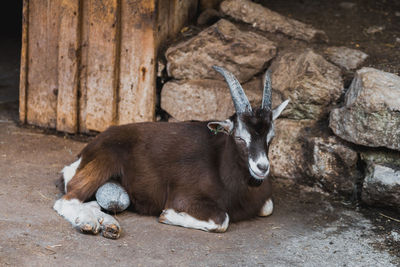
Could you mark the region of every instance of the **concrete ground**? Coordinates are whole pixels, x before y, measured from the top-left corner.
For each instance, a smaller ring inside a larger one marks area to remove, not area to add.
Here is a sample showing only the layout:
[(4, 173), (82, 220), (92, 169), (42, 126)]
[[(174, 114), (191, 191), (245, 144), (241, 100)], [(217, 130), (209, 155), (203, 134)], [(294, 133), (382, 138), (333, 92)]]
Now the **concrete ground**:
[(49, 135), (39, 130), (19, 127), (13, 120), (17, 114), (11, 103), (7, 108), (0, 108), (0, 228), (0, 266), (199, 266), (394, 266), (399, 266), (400, 258), (393, 254), (385, 244), (385, 236), (374, 231), (376, 227), (360, 213), (325, 195), (297, 186), (275, 181), (275, 211), (272, 216), (239, 223), (231, 224), (226, 233), (220, 234), (211, 233), (160, 224), (155, 217), (140, 216), (129, 211), (116, 215), (124, 231), (119, 240), (109, 240), (101, 236), (85, 235), (72, 228), (70, 224), (52, 210), (53, 203), (60, 195), (54, 183), (64, 165), (72, 162), (85, 143), (54, 135)]

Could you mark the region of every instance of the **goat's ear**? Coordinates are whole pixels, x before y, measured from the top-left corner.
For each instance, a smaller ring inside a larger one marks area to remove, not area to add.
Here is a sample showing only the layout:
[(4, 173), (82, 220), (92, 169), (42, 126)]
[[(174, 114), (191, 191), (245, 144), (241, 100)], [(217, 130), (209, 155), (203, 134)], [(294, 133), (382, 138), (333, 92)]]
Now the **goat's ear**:
[(220, 132), (227, 134), (231, 134), (233, 129), (234, 125), (232, 121), (228, 119), (229, 120), (221, 121), (209, 122), (207, 125), (207, 126), (212, 132), (216, 134)]
[(283, 102), (277, 107), (272, 111), (272, 116), (273, 120), (277, 119), (280, 115), (283, 110), (285, 109), (289, 102), (289, 99), (288, 99)]

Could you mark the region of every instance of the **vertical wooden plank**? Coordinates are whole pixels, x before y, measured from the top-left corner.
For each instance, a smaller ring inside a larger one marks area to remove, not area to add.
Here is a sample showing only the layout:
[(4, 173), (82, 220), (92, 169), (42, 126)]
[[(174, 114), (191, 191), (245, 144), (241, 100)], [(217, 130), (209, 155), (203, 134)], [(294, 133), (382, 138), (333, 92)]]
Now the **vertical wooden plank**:
[(22, 31), (22, 37), (21, 58), (20, 73), (19, 96), (19, 116), (21, 123), (26, 123), (27, 103), (26, 104), (27, 98), (27, 86), (28, 64), (28, 25), (29, 19), (28, 21), (29, 0), (23, 0)]
[(157, 22), (157, 30), (156, 28), (157, 36), (156, 34), (157, 40), (157, 47), (159, 43), (160, 44), (161, 44), (170, 37), (169, 34), (169, 19), (170, 1), (157, 0), (156, 2)]
[(35, 0), (29, 2), (29, 25), (28, 34), (29, 38), (28, 45), (28, 60), (29, 70), (27, 80), (28, 80), (27, 107), (27, 122), (35, 125), (52, 128), (56, 128), (56, 109), (57, 105), (58, 81), (57, 65), (58, 55), (59, 6), (58, 1), (48, 0)]
[(102, 131), (115, 122), (116, 118), (116, 92), (115, 79), (117, 51), (118, 49), (117, 40), (118, 16), (117, 18), (118, 8), (118, 0), (90, 0), (89, 5), (89, 40), (88, 47), (87, 88), (86, 127), (90, 130)]
[(170, 0), (170, 6), (169, 23), (168, 21), (169, 27), (169, 33), (170, 37), (174, 37), (183, 27), (186, 24), (196, 15), (197, 11), (198, 0)]
[(155, 99), (156, 95), (155, 80), (156, 44), (155, 34), (156, 22), (155, 5), (156, 0), (122, 0), (121, 29), (121, 44), (119, 98), (118, 110), (119, 114), (119, 124), (123, 124), (132, 122), (153, 121), (155, 118)]
[(87, 77), (88, 73), (87, 69), (88, 63), (88, 54), (89, 32), (89, 1), (85, 0), (81, 0), (80, 13), (81, 18), (80, 31), (81, 36), (80, 37), (81, 42), (80, 51), (81, 56), (80, 59), (79, 74), (80, 72), (78, 93), (79, 111), (79, 132), (87, 132), (89, 131), (86, 125), (86, 119), (87, 111), (86, 113), (87, 101)]
[(76, 133), (78, 129), (78, 97), (77, 93), (78, 89), (78, 78), (79, 74), (78, 70), (79, 60), (78, 56), (79, 40), (79, 0), (60, 0), (60, 20), (58, 62), (58, 89), (57, 112), (57, 130), (72, 133)]

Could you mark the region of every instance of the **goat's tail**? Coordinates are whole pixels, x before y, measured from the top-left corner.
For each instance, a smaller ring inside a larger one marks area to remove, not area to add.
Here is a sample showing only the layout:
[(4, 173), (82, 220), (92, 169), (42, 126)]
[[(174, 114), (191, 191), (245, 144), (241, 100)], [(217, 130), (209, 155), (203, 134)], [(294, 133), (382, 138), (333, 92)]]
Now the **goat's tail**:
[(65, 194), (64, 199), (70, 199), (75, 198), (83, 202), (89, 199), (97, 190), (101, 186), (105, 183), (112, 177), (120, 176), (122, 172), (122, 168), (120, 163), (110, 161), (109, 159), (95, 158), (82, 166), (82, 163), (80, 163), (76, 170), (76, 172), (68, 182), (64, 172), (64, 177), (66, 196)]

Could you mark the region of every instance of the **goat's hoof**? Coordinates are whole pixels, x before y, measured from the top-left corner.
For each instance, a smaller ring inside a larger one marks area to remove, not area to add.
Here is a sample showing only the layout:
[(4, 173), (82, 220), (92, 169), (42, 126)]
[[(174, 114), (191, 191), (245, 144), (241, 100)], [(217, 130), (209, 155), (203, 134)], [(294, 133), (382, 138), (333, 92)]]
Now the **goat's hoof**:
[(212, 230), (208, 231), (210, 232), (215, 233), (222, 233), (226, 232), (227, 228), (217, 228)]
[(98, 234), (100, 229), (99, 228), (97, 225), (87, 224), (83, 224), (79, 226), (80, 231), (87, 234), (96, 234), (94, 235)]
[(167, 219), (165, 217), (164, 212), (159, 216), (158, 221), (161, 223), (166, 223)]
[(116, 239), (120, 237), (121, 230), (120, 227), (114, 224), (106, 224), (108, 225), (103, 225), (102, 234), (104, 237), (112, 239)]

